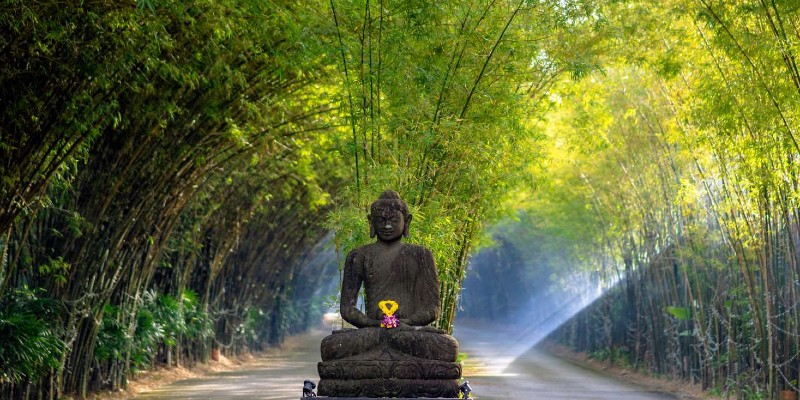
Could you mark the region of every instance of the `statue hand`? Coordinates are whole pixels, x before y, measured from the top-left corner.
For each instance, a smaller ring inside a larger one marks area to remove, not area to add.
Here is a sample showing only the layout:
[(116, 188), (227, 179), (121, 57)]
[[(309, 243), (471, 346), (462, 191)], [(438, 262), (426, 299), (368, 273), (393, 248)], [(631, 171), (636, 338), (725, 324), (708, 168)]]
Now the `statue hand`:
[(407, 323), (407, 320), (402, 320), (401, 318), (399, 325), (395, 328), (393, 329), (402, 330), (415, 330), (415, 327)]
[(421, 331), (434, 333), (441, 334), (445, 334), (446, 332), (444, 330), (436, 328), (432, 326), (425, 326), (418, 329)]

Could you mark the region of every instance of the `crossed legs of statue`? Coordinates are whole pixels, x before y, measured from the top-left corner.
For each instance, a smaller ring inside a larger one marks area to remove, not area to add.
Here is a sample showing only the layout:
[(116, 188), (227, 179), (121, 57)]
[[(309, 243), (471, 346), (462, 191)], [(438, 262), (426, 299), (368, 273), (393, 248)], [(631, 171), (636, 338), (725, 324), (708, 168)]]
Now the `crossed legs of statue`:
[[(432, 328), (410, 329), (406, 330), (400, 329), (366, 328), (337, 330), (323, 340), (321, 344), (321, 356), (323, 361), (344, 360), (377, 360), (411, 359), (408, 357), (447, 362), (455, 362), (458, 352), (458, 344), (452, 336), (446, 335)], [(383, 354), (390, 350), (392, 354)]]

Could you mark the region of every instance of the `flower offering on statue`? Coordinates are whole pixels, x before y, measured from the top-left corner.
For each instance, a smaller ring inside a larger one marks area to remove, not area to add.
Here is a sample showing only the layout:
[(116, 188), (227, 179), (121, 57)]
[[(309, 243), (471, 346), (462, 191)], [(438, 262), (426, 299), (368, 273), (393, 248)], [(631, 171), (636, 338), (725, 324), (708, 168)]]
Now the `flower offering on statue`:
[(399, 324), (399, 320), (394, 314), (397, 310), (399, 306), (398, 303), (392, 300), (385, 300), (380, 302), (379, 301), (379, 306), (384, 315), (381, 320), (380, 326), (387, 329), (396, 328)]

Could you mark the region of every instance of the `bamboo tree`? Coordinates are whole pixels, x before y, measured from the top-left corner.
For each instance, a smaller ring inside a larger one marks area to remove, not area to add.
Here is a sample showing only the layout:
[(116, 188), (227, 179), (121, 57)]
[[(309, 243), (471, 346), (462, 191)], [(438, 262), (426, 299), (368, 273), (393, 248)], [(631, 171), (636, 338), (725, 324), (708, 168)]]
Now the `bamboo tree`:
[[(529, 99), (515, 93), (521, 83), (533, 77), (548, 82), (553, 75), (569, 70), (531, 67), (530, 59), (540, 52), (553, 50), (552, 62), (569, 64), (571, 55), (557, 54), (555, 41), (545, 41), (535, 46), (523, 46), (525, 35), (572, 29), (587, 33), (586, 42), (591, 40), (591, 28), (585, 25), (564, 23), (571, 11), (519, 3), (510, 6), (491, 1), (479, 1), (460, 4), (400, 4), (367, 2), (352, 4), (331, 3), (345, 85), (342, 101), (348, 105), (344, 112), (351, 125), (353, 141), (341, 152), (352, 155), (358, 172), (352, 188), (342, 195), (341, 210), (332, 214), (332, 225), (336, 228), (339, 246), (345, 251), (365, 242), (362, 210), (385, 188), (397, 189), (409, 203), (415, 216), (414, 240), (432, 249), (439, 269), (443, 313), (436, 325), (450, 331), (469, 255), (485, 222), (502, 215), (502, 201), (524, 177), (522, 173), (530, 158), (512, 150), (518, 146), (534, 146), (535, 134), (523, 122), (522, 115), (544, 111), (543, 105), (533, 102), (541, 93), (531, 93)], [(584, 41), (575, 39), (576, 46), (586, 46)], [(547, 22), (534, 25), (534, 17)], [(343, 32), (358, 32), (352, 38)], [(370, 57), (379, 54), (377, 63)], [(494, 38), (487, 42), (485, 34)]]

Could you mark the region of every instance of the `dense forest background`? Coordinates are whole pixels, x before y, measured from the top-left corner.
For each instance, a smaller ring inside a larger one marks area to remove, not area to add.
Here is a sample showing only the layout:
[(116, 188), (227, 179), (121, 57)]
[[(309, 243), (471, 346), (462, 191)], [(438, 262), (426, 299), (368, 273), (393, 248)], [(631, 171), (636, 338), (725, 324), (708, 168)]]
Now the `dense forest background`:
[(532, 279), (492, 307), (509, 309), (535, 290), (561, 281), (568, 290), (570, 271), (590, 271), (610, 293), (561, 329), (556, 338), (578, 349), (662, 375), (701, 382), (708, 389), (742, 398), (775, 398), (781, 390), (798, 390), (800, 339), (800, 229), (797, 120), (800, 115), (800, 74), (796, 60), (800, 35), (800, 4), (792, 0), (670, 0), (658, 2), (627, 0), (318, 1), (221, 0), (37, 1), (4, 0), (0, 10), (0, 398), (85, 398), (91, 391), (122, 388), (135, 372), (158, 366), (205, 362), (217, 351), (230, 356), (278, 344), (283, 336), (315, 324), (337, 282), (336, 260), (367, 240), (366, 207), (383, 189), (394, 188), (408, 201), (414, 215), (413, 241), (432, 248), (439, 269), (443, 312), (437, 326), (451, 330), (470, 254), (491, 241), (486, 228), (507, 217), (521, 222), (496, 236), (496, 255), (495, 274)]

